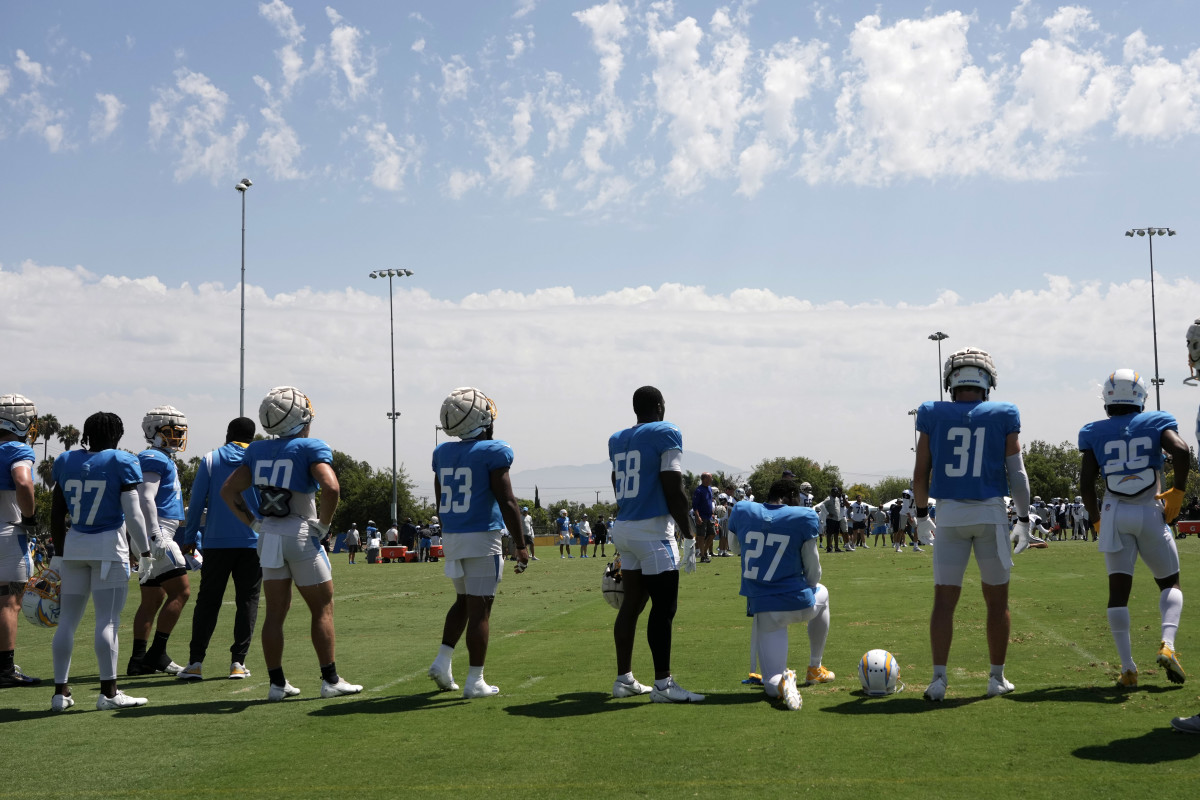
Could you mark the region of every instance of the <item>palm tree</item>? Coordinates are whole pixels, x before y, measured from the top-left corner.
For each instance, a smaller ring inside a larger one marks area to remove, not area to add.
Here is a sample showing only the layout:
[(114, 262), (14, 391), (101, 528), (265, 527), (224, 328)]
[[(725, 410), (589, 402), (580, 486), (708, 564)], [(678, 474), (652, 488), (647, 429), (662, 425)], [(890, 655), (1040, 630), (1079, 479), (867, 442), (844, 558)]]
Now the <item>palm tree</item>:
[(55, 437), (61, 431), (62, 426), (54, 415), (50, 414), (46, 414), (38, 416), (38, 426), (39, 436), (43, 439), (44, 449), (44, 459), (48, 459), (48, 446), (49, 440)]
[(59, 431), (57, 437), (63, 445), (65, 450), (69, 450), (80, 441), (81, 433), (75, 426), (68, 424)]
[(53, 483), (52, 471), (53, 469), (53, 461), (45, 457), (38, 465), (37, 470), (38, 477), (42, 480), (44, 484), (48, 489), (52, 487)]

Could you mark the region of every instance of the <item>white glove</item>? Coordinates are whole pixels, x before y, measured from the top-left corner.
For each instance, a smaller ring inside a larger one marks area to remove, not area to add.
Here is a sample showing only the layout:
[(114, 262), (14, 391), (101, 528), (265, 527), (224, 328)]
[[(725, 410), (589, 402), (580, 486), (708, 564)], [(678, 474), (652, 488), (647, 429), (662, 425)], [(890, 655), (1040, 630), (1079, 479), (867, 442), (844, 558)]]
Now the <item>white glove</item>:
[(1013, 531), (1017, 540), (1013, 555), (1020, 553), (1029, 548), (1032, 542), (1030, 536), (1030, 523), (1027, 521), (1023, 522), (1019, 521), (1014, 524)]
[(917, 520), (917, 535), (918, 539), (921, 544), (928, 545), (932, 543), (935, 535), (936, 526), (931, 516), (926, 516)]
[(161, 530), (151, 539), (151, 555), (156, 560), (161, 560), (167, 557), (166, 553), (170, 540)]
[(251, 526), (252, 530), (257, 534), (261, 534), (263, 522), (262, 518), (255, 517), (253, 522)]
[(685, 573), (694, 573), (696, 570), (697, 559), (694, 539), (685, 539), (683, 541), (683, 547), (682, 568)]
[(142, 555), (139, 560), (139, 584), (144, 584), (149, 581), (155, 564), (155, 558), (151, 555)]

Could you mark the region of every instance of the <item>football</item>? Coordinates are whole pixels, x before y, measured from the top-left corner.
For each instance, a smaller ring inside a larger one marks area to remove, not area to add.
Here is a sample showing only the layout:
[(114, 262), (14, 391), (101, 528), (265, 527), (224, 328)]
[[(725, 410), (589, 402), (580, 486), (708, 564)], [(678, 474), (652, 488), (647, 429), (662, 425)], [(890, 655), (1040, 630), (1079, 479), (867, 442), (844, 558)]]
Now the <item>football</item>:
[(899, 668), (895, 657), (888, 651), (881, 649), (874, 649), (869, 651), (859, 660), (858, 673), (863, 690), (870, 696), (886, 696), (900, 690), (903, 686), (899, 682)]
[(619, 561), (606, 565), (602, 578), (602, 592), (606, 601), (615, 609), (620, 609), (624, 596), (624, 590)]

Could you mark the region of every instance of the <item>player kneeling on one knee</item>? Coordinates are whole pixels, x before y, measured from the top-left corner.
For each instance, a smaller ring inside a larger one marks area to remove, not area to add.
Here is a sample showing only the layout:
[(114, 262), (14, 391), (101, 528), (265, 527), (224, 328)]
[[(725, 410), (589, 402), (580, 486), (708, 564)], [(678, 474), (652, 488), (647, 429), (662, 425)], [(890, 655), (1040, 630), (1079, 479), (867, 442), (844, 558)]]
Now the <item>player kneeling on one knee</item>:
[(735, 505), (729, 516), (729, 529), (737, 538), (741, 554), (742, 575), (740, 593), (747, 598), (747, 615), (752, 617), (752, 641), (768, 697), (784, 699), (789, 708), (798, 709), (800, 704), (794, 671), (787, 669), (788, 643), (788, 625), (807, 622), (810, 648), (810, 658), (804, 685), (833, 681), (835, 676), (821, 664), (829, 627), (829, 592), (820, 582), (821, 570), (818, 552), (819, 524), (816, 512), (800, 505), (800, 487), (791, 479), (781, 479), (770, 486), (766, 503), (742, 502)]

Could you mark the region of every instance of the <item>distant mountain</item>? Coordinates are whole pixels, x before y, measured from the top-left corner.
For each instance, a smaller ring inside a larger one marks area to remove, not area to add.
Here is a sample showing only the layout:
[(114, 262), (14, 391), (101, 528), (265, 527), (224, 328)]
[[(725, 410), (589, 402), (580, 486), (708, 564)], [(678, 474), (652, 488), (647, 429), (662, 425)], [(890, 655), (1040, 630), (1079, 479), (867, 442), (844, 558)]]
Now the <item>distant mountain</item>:
[[(592, 464), (552, 466), (511, 473), (511, 482), (518, 497), (533, 498), (535, 485), (543, 504), (563, 499), (581, 502), (595, 502), (595, 491), (600, 490), (600, 499), (612, 501), (611, 466), (607, 461)], [(724, 471), (727, 475), (748, 477), (751, 470), (724, 463), (701, 453), (690, 451), (684, 455), (684, 469), (695, 473)]]

